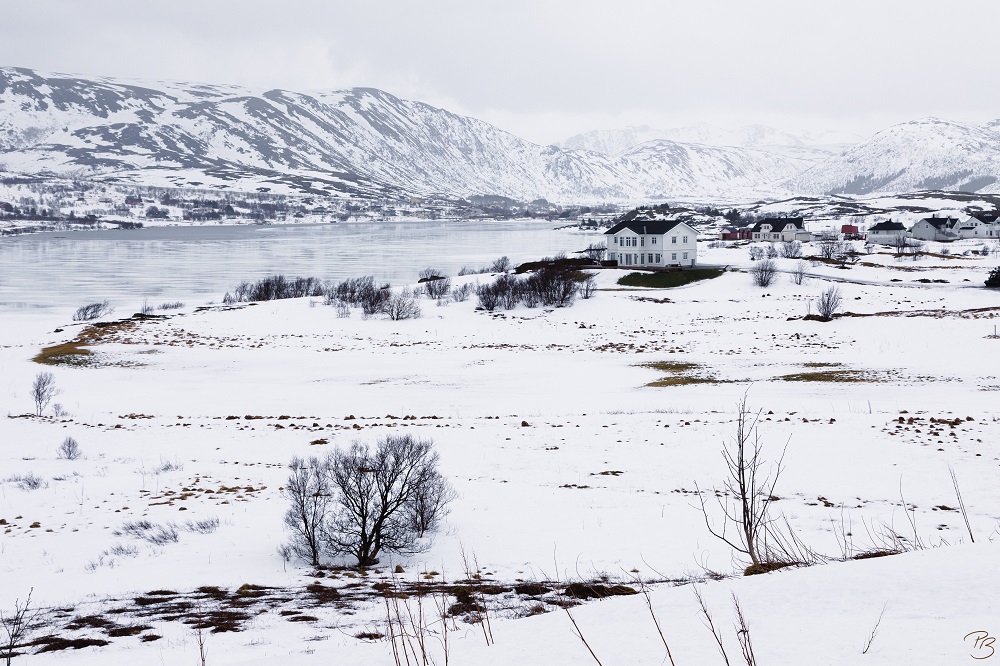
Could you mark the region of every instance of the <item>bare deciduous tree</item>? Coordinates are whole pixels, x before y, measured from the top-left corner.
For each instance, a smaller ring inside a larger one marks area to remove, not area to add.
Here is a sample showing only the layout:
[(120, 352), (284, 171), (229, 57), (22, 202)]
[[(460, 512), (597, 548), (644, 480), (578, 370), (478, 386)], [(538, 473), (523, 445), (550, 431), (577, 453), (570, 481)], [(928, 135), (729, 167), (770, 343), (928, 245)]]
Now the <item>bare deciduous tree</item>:
[(830, 320), (842, 305), (842, 298), (840, 290), (835, 286), (831, 286), (821, 295), (817, 302), (817, 313), (824, 319)]
[[(446, 488), (438, 470), (438, 458), (430, 441), (419, 440), (410, 435), (386, 436), (378, 442), (372, 451), (366, 444), (354, 443), (349, 449), (332, 452), (326, 462), (328, 481), (336, 496), (330, 507), (326, 538), (328, 548), (333, 554), (354, 556), (362, 567), (375, 565), (381, 552), (410, 553), (420, 551), (419, 534), (413, 523), (413, 506), (421, 492), (435, 485)], [(437, 509), (439, 517), (444, 507), (446, 500)]]
[(786, 241), (782, 243), (781, 250), (781, 256), (784, 258), (798, 258), (802, 256), (802, 243), (798, 241)]
[(35, 405), (35, 412), (37, 416), (41, 416), (45, 409), (51, 401), (54, 396), (58, 394), (58, 390), (55, 385), (55, 379), (53, 373), (46, 371), (42, 371), (37, 374), (35, 378), (30, 391), (30, 395)]
[(407, 288), (390, 295), (384, 304), (382, 310), (391, 320), (395, 321), (419, 318), (421, 314), (421, 309), (414, 295)]
[(292, 554), (309, 562), (314, 566), (318, 566), (325, 541), (325, 532), (328, 509), (333, 500), (328, 481), (325, 464), (313, 456), (307, 461), (295, 456), (290, 463), (291, 471), (283, 492), (290, 502), (290, 506), (284, 517), (284, 523), (291, 535), (288, 547)]
[(725, 461), (728, 477), (723, 486), (724, 493), (715, 492), (722, 515), (720, 524), (713, 523), (705, 498), (698, 489), (702, 511), (709, 531), (736, 551), (747, 556), (758, 571), (772, 559), (768, 544), (773, 521), (767, 510), (782, 469), (783, 454), (772, 468), (765, 459), (758, 429), (760, 411), (754, 414), (748, 410), (746, 393), (737, 405), (736, 431), (731, 443), (723, 447), (722, 454)]
[(792, 282), (797, 285), (801, 285), (805, 282), (807, 263), (801, 259), (796, 265), (791, 274)]
[(490, 267), (490, 272), (497, 273), (505, 273), (511, 269), (511, 261), (507, 256), (503, 256), (493, 261)]
[(13, 613), (7, 614), (0, 610), (0, 624), (6, 633), (6, 639), (0, 649), (0, 657), (4, 658), (9, 666), (14, 656), (18, 654), (14, 651), (23, 644), (39, 611), (31, 608), (32, 588), (23, 603), (16, 599)]
[(581, 298), (586, 299), (592, 298), (595, 294), (597, 289), (597, 285), (593, 275), (591, 275), (581, 283), (579, 290)]
[(750, 274), (753, 280), (754, 285), (762, 288), (770, 286), (775, 280), (778, 271), (776, 262), (772, 259), (764, 259), (757, 262), (750, 270)]
[(599, 243), (595, 243), (588, 246), (582, 253), (586, 257), (594, 261), (599, 261), (603, 260), (607, 249), (605, 244)]
[(114, 310), (109, 301), (105, 301), (92, 303), (82, 306), (77, 309), (72, 317), (73, 321), (91, 321), (112, 314)]

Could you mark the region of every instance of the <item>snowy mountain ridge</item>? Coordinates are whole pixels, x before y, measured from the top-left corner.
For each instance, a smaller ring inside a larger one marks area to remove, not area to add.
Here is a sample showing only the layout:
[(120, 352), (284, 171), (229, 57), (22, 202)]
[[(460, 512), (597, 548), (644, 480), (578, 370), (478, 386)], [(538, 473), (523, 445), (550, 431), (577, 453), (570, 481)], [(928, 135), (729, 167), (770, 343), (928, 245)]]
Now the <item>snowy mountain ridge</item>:
[(0, 68), (0, 164), (13, 173), (77, 175), (117, 182), (183, 187), (190, 186), (308, 192), (347, 196), (448, 197), (494, 194), (525, 200), (541, 197), (556, 202), (639, 200), (651, 197), (717, 195), (733, 188), (767, 189), (773, 182), (799, 173), (807, 162), (749, 149), (691, 145), (664, 140), (649, 142), (616, 156), (533, 144), (482, 121), (368, 88), (312, 93), (277, 90), (258, 92), (238, 87), (185, 83), (139, 84), (112, 79), (43, 74), (20, 68)]

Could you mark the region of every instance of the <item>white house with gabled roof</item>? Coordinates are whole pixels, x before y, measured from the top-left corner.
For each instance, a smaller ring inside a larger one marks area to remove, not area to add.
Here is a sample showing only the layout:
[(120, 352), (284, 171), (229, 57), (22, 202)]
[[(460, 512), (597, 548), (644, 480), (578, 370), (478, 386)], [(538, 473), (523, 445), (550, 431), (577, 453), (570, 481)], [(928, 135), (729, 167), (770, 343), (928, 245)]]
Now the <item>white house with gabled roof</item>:
[(633, 220), (619, 223), (606, 232), (608, 259), (626, 267), (688, 267), (695, 266), (697, 262), (697, 230), (682, 221), (656, 220)]

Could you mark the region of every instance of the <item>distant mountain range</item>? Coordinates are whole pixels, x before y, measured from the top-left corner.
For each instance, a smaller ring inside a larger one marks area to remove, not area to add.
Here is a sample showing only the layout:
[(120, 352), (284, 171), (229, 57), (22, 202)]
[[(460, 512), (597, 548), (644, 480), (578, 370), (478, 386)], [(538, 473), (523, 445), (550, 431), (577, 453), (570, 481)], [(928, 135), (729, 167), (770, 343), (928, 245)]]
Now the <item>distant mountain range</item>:
[(525, 201), (542, 198), (555, 202), (637, 201), (668, 198), (761, 197), (795, 194), (861, 194), (932, 189), (1000, 191), (1000, 120), (981, 127), (930, 119), (896, 125), (852, 146), (842, 134), (789, 133), (759, 125), (727, 130), (705, 125), (667, 130), (640, 128), (592, 132), (567, 139), (559, 146), (539, 146), (482, 121), (368, 88), (306, 93), (281, 90), (255, 91), (235, 86), (188, 83), (145, 83), (41, 73), (21, 68), (0, 68), (0, 170), (26, 174), (49, 174), (145, 185), (327, 194), (332, 196), (452, 198), (496, 194)]

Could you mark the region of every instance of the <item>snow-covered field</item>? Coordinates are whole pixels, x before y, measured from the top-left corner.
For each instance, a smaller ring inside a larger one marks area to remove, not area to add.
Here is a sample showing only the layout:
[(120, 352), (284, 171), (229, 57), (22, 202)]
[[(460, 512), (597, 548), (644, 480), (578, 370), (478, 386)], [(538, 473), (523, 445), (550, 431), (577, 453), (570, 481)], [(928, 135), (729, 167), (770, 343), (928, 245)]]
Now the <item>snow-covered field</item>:
[[(105, 330), (88, 367), (41, 367), (30, 360), (41, 348), (70, 341), (84, 328), (50, 312), (12, 315), (0, 330), (1, 408), (9, 415), (0, 424), (0, 611), (32, 589), (48, 625), (33, 636), (99, 637), (109, 645), (33, 655), (25, 663), (199, 663), (197, 633), (180, 619), (211, 613), (221, 604), (241, 614), (237, 631), (206, 634), (207, 664), (393, 664), (389, 643), (354, 636), (384, 631), (385, 601), (362, 593), (378, 582), (465, 579), (463, 553), (490, 583), (653, 580), (649, 600), (677, 664), (723, 664), (688, 582), (702, 589), (733, 664), (740, 662), (730, 594), (739, 596), (759, 664), (961, 664), (991, 652), (973, 631), (1000, 632), (1000, 612), (993, 597), (1000, 504), (996, 481), (1000, 448), (997, 410), (1000, 293), (980, 288), (995, 257), (950, 256), (898, 261), (885, 253), (866, 256), (849, 271), (818, 263), (801, 286), (784, 274), (768, 289), (751, 286), (746, 249), (703, 250), (700, 261), (737, 268), (717, 278), (666, 291), (618, 288), (619, 270), (599, 271), (597, 295), (570, 308), (477, 312), (475, 298), (439, 307), (427, 299), (417, 320), (342, 318), (315, 298), (203, 309)], [(279, 556), (287, 463), (292, 456), (323, 455), (332, 448), (405, 431), (435, 441), (444, 473), (459, 493), (443, 529), (422, 555), (389, 557), (363, 575), (342, 569), (323, 574)], [(913, 541), (913, 525), (928, 548), (889, 557), (818, 565), (744, 578), (730, 548), (709, 534), (695, 493), (726, 481), (720, 448), (732, 437), (737, 401), (744, 395), (759, 417), (766, 455), (785, 464), (773, 505), (809, 547), (836, 560), (844, 555), (838, 534), (851, 531), (854, 553), (872, 549), (887, 525)], [(512, 591), (492, 598), (492, 646), (478, 626), (457, 621), (449, 635), (450, 664), (583, 664), (593, 660), (562, 608)], [(602, 664), (670, 664), (643, 594), (592, 602), (573, 609), (572, 618)], [(28, 389), (40, 369), (54, 372), (64, 417), (34, 417)], [(802, 320), (834, 279), (851, 314), (828, 322)], [(177, 541), (158, 544), (117, 532), (125, 522), (144, 520), (177, 527)], [(57, 460), (56, 448), (67, 435), (79, 441), (84, 458)], [(948, 466), (960, 481), (975, 544), (958, 510)], [(316, 583), (340, 589), (340, 601), (316, 605)], [(29, 491), (13, 477), (39, 476), (42, 487)], [(861, 653), (884, 607), (884, 614), (866, 655)], [(218, 518), (218, 529), (196, 529), (196, 522)], [(444, 664), (442, 647), (433, 639), (434, 659)], [(96, 615), (118, 626), (77, 620)], [(158, 611), (181, 600), (192, 607)]]

